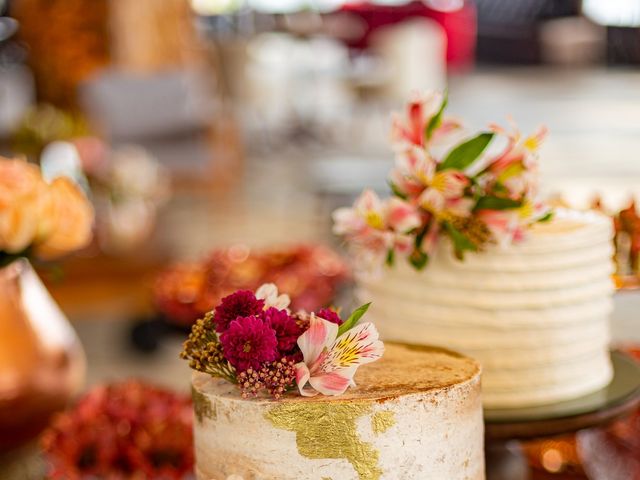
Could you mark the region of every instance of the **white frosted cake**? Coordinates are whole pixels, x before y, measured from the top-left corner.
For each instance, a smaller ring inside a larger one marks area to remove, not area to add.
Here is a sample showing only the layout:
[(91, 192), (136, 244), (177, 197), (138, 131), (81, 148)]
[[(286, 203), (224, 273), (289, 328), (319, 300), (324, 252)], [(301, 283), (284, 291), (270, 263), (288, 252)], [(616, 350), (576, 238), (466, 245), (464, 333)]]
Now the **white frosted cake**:
[(194, 373), (192, 382), (196, 419), (194, 429), (198, 480), (205, 480), (423, 480), (427, 479), (470, 480), (484, 479), (483, 424), (480, 394), (480, 368), (474, 360), (444, 350), (388, 344), (381, 360), (358, 371), (355, 378), (356, 386), (339, 396), (304, 397), (290, 393), (277, 400), (263, 397), (244, 399), (235, 385), (199, 372)]
[(483, 399), (486, 407), (518, 407), (562, 401), (593, 392), (608, 384), (612, 376), (609, 352), (609, 315), (612, 308), (612, 227), (610, 219), (596, 213), (558, 210), (551, 221), (533, 225), (524, 241), (504, 246), (488, 245), (483, 252), (466, 254), (463, 262), (454, 258), (449, 241), (440, 241), (427, 268), (418, 272), (406, 263), (398, 263), (377, 276), (360, 275), (358, 296), (361, 301), (371, 301), (370, 315), (384, 340), (441, 345), (463, 352), (479, 360), (483, 368)]

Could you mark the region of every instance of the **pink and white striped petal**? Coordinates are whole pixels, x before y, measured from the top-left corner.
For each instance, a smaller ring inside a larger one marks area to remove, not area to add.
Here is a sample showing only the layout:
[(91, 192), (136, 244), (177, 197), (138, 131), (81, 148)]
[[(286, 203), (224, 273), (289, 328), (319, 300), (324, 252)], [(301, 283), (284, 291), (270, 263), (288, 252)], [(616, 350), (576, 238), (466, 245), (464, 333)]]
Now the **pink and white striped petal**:
[(318, 317), (312, 313), (310, 317), (310, 327), (298, 338), (297, 343), (303, 355), (304, 363), (311, 369), (325, 349), (333, 343), (336, 338), (338, 330), (338, 325)]
[(342, 395), (352, 383), (352, 379), (358, 367), (351, 367), (353, 368), (324, 373), (314, 376), (309, 379), (309, 384), (318, 392), (324, 395), (331, 396)]
[(323, 359), (320, 369), (323, 372), (329, 372), (347, 369), (378, 360), (384, 354), (384, 345), (379, 339), (379, 335), (375, 326), (372, 323), (368, 322), (359, 325), (349, 330), (336, 339), (329, 349), (327, 356)]
[(318, 392), (312, 389), (306, 388), (307, 383), (309, 382), (310, 376), (310, 372), (307, 366), (304, 362), (300, 362), (295, 365), (296, 383), (298, 387), (299, 392), (302, 396), (309, 397), (315, 396)]
[(392, 229), (400, 233), (405, 233), (421, 225), (421, 218), (416, 208), (412, 205), (396, 197), (393, 197), (389, 199), (387, 207), (387, 222)]

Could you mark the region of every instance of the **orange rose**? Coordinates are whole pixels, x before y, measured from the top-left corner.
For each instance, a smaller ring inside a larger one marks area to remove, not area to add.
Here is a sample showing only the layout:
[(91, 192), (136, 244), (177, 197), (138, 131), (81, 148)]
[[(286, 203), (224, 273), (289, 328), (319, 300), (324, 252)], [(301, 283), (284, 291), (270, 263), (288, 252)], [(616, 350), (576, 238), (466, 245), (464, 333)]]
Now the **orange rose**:
[(43, 201), (46, 194), (47, 187), (43, 180), (37, 167), (22, 160), (0, 158), (0, 251), (5, 251), (9, 253), (18, 253), (24, 250), (41, 234), (40, 227), (41, 212), (43, 207)]
[(38, 256), (45, 258), (53, 258), (87, 246), (91, 240), (94, 215), (92, 205), (79, 187), (72, 181), (65, 177), (58, 177), (49, 185), (48, 200), (43, 218), (49, 224), (50, 232), (42, 238), (35, 251)]

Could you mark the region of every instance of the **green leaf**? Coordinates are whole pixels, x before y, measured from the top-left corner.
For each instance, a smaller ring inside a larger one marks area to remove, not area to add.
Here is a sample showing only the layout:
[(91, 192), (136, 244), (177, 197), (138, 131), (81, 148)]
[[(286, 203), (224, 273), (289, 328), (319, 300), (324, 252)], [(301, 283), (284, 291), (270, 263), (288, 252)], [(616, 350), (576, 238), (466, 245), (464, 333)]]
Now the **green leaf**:
[(439, 164), (437, 170), (440, 171), (448, 169), (454, 169), (463, 170), (470, 166), (480, 155), (485, 149), (495, 135), (491, 132), (484, 132), (471, 139), (460, 144), (451, 150), (443, 162)]
[(459, 260), (463, 260), (465, 251), (477, 251), (477, 246), (467, 237), (464, 234), (447, 222), (444, 222), (444, 227), (448, 233), (454, 245), (455, 255)]
[(551, 220), (555, 214), (551, 211), (539, 219), (538, 218), (538, 222), (547, 222)]
[(492, 196), (482, 196), (478, 201), (475, 207), (474, 206), (474, 211), (482, 210), (486, 209), (491, 210), (504, 210), (518, 208), (522, 206), (522, 202), (520, 201), (502, 197)]
[(438, 111), (429, 121), (425, 128), (425, 136), (427, 141), (429, 141), (433, 135), (435, 131), (442, 123), (443, 114), (446, 107), (448, 103), (448, 92), (449, 91), (445, 90), (442, 102)]
[(425, 268), (428, 263), (429, 259), (428, 254), (421, 250), (417, 249), (411, 253), (409, 257), (409, 261), (413, 267), (419, 271)]
[(395, 259), (395, 252), (393, 249), (389, 249), (387, 255), (385, 262), (387, 266), (391, 267), (394, 265)]
[(391, 189), (393, 194), (398, 197), (404, 200), (408, 199), (407, 198), (407, 196), (399, 190), (399, 188), (393, 182), (389, 181), (389, 185)]
[(352, 312), (348, 319), (343, 322), (340, 326), (338, 330), (338, 337), (355, 326), (363, 315), (366, 313), (371, 303), (367, 303), (357, 308), (357, 309)]
[(430, 226), (430, 222), (423, 227), (421, 228), (420, 229), (416, 235), (415, 239), (414, 244), (415, 249), (420, 250), (422, 245), (422, 243), (428, 231)]

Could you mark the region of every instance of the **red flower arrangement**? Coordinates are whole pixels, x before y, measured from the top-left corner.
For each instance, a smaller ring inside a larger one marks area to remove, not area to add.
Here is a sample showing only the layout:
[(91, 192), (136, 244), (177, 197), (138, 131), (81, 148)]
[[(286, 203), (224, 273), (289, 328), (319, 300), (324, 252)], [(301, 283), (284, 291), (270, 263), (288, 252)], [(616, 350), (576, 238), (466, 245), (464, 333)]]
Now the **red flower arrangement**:
[(48, 465), (48, 479), (75, 480), (98, 478), (118, 480), (150, 478), (164, 480), (177, 480), (189, 477), (193, 471), (192, 407), (190, 397), (136, 381), (127, 381), (120, 383), (96, 387), (81, 398), (74, 408), (58, 416), (40, 438)]
[(320, 393), (326, 395), (341, 395), (353, 382), (353, 376), (360, 365), (378, 360), (385, 349), (372, 323), (357, 324), (369, 305), (358, 308), (344, 322), (336, 311), (325, 309), (310, 314), (303, 310), (293, 313), (289, 310), (289, 295), (279, 295), (275, 284), (264, 284), (254, 293), (247, 290), (238, 291), (222, 299), (218, 306), (195, 324), (180, 356), (188, 361), (191, 368), (237, 384), (245, 399), (265, 391), (277, 399), (296, 386), (302, 396), (311, 396)]
[(279, 249), (254, 251), (238, 246), (214, 251), (208, 258), (201, 262), (174, 264), (158, 275), (154, 287), (154, 304), (170, 321), (183, 325), (190, 326), (218, 304), (222, 298), (239, 289), (255, 290), (264, 283), (273, 282), (282, 290), (288, 292), (291, 298), (292, 308), (312, 311), (329, 304), (333, 301), (340, 287), (349, 277), (348, 269), (343, 259), (329, 248), (318, 245), (301, 245)]

